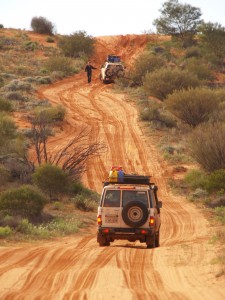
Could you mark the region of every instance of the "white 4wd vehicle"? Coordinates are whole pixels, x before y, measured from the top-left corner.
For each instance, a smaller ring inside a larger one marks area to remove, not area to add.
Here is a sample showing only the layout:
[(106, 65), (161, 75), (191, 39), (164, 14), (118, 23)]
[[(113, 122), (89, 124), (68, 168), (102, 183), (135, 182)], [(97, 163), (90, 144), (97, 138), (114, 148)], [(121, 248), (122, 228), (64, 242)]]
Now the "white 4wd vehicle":
[(98, 210), (98, 214), (97, 219), (98, 223), (97, 240), (100, 246), (108, 246), (115, 240), (127, 240), (133, 242), (138, 240), (142, 243), (146, 243), (147, 248), (159, 247), (160, 228), (161, 224), (160, 215), (160, 209), (162, 206), (162, 202), (157, 199), (157, 186), (150, 182), (149, 176), (125, 175), (123, 182), (105, 182), (104, 185)]
[(119, 56), (108, 56), (108, 60), (102, 65), (100, 72), (100, 79), (103, 83), (112, 82), (117, 78), (124, 77), (125, 73), (125, 68), (123, 64), (120, 60)]

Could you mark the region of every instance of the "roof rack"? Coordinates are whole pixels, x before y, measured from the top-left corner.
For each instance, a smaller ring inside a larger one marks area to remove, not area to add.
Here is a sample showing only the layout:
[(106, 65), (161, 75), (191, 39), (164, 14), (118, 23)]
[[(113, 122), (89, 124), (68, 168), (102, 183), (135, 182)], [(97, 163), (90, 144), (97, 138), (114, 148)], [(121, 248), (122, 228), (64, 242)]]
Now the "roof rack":
[(116, 178), (116, 181), (107, 181), (103, 182), (104, 186), (106, 186), (110, 184), (135, 184), (150, 185), (154, 185), (154, 183), (151, 183), (150, 180), (150, 176), (136, 175), (125, 174), (123, 178)]

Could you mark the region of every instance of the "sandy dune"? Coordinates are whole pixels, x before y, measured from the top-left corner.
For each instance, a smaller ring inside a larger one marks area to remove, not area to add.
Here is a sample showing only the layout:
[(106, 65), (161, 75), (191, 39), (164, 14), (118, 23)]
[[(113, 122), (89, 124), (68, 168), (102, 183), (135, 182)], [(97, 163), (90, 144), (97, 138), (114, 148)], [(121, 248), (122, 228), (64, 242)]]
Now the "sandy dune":
[[(152, 250), (137, 242), (133, 243), (122, 241), (115, 241), (110, 247), (100, 248), (96, 241), (96, 227), (91, 228), (89, 233), (41, 244), (0, 248), (0, 299), (19, 299), (23, 300), (38, 299), (54, 300), (69, 299), (89, 299), (93, 300), (110, 299), (127, 299), (196, 300), (201, 299), (220, 300), (225, 299), (225, 285), (222, 278), (217, 278), (218, 266), (210, 263), (215, 256), (214, 246), (208, 242), (212, 234), (209, 223), (197, 208), (183, 199), (172, 195), (166, 184), (167, 166), (158, 153), (154, 143), (153, 137), (146, 138), (138, 122), (138, 115), (135, 106), (126, 96), (112, 92), (110, 85), (103, 85), (98, 79), (99, 71), (95, 70), (92, 84), (87, 84), (85, 72), (64, 81), (40, 90), (40, 96), (48, 99), (54, 104), (61, 103), (67, 108), (67, 117), (62, 129), (50, 142), (51, 151), (55, 151), (73, 137), (74, 133), (81, 124), (87, 125), (91, 130), (90, 141), (98, 138), (107, 144), (108, 151), (101, 156), (93, 158), (88, 164), (88, 170), (83, 179), (85, 184), (90, 188), (100, 192), (102, 183), (108, 173), (110, 166), (115, 164), (122, 165), (126, 172), (134, 172), (147, 175), (152, 175), (154, 181), (159, 185), (159, 198), (163, 201), (161, 239), (161, 247)], [(116, 47), (123, 42), (122, 51), (127, 54), (126, 59), (133, 57), (144, 48), (146, 40), (126, 36), (115, 39), (108, 37), (99, 38), (97, 51), (93, 60), (98, 68), (107, 53), (115, 51)]]

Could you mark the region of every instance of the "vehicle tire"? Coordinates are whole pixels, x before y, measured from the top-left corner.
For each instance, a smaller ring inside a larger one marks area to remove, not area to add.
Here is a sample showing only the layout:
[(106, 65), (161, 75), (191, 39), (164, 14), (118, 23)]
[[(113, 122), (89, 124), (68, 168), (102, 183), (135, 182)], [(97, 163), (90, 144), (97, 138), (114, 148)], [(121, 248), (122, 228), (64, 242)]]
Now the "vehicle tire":
[(144, 203), (137, 201), (131, 201), (126, 204), (122, 211), (122, 216), (124, 223), (131, 227), (136, 228), (141, 226), (144, 225), (147, 220), (148, 216), (148, 210)]
[(146, 244), (148, 249), (151, 248), (152, 249), (156, 247), (156, 238), (155, 233), (152, 237), (148, 237), (146, 241)]
[(124, 77), (125, 74), (123, 70), (118, 70), (116, 74), (117, 77), (119, 78)]
[(157, 232), (155, 238), (155, 247), (159, 247), (160, 245), (160, 232)]
[(110, 69), (106, 69), (105, 74), (105, 75), (109, 77), (113, 75), (113, 71)]
[(100, 247), (109, 246), (106, 244), (110, 242), (107, 242), (105, 237), (100, 234), (98, 234), (97, 237), (97, 242), (98, 242)]

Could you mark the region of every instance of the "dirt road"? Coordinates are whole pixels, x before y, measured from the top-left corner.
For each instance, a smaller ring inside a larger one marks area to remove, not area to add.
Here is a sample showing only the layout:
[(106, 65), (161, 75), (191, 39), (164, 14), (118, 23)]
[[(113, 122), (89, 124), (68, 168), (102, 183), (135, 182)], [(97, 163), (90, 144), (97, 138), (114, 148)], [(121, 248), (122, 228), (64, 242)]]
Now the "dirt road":
[(215, 256), (214, 246), (209, 243), (211, 232), (209, 223), (195, 206), (181, 198), (172, 195), (166, 184), (167, 167), (156, 150), (153, 137), (146, 138), (138, 124), (138, 116), (135, 106), (126, 96), (112, 92), (110, 85), (102, 85), (98, 79), (98, 74), (96, 70), (92, 84), (87, 84), (85, 72), (41, 91), (42, 96), (49, 99), (53, 103), (61, 103), (67, 108), (67, 117), (62, 129), (51, 141), (50, 148), (55, 151), (73, 137), (75, 131), (80, 124), (86, 124), (91, 130), (90, 141), (97, 137), (108, 145), (108, 151), (103, 155), (95, 158), (88, 163), (88, 170), (84, 177), (85, 184), (93, 190), (100, 191), (102, 181), (107, 176), (110, 166), (114, 164), (122, 165), (127, 172), (135, 172), (148, 175), (152, 175), (159, 187), (159, 198), (163, 201), (161, 239), (161, 248), (147, 249), (144, 244), (121, 241), (115, 241), (110, 247), (100, 248), (96, 241), (96, 229), (94, 225), (87, 234), (53, 241), (48, 243), (13, 247), (0, 247), (0, 299), (19, 299), (23, 300), (38, 299), (54, 300), (69, 299), (89, 299), (93, 300), (110, 299), (124, 299), (196, 300), (201, 299), (220, 300), (225, 299), (225, 287), (223, 278), (217, 278), (218, 266), (210, 262)]

